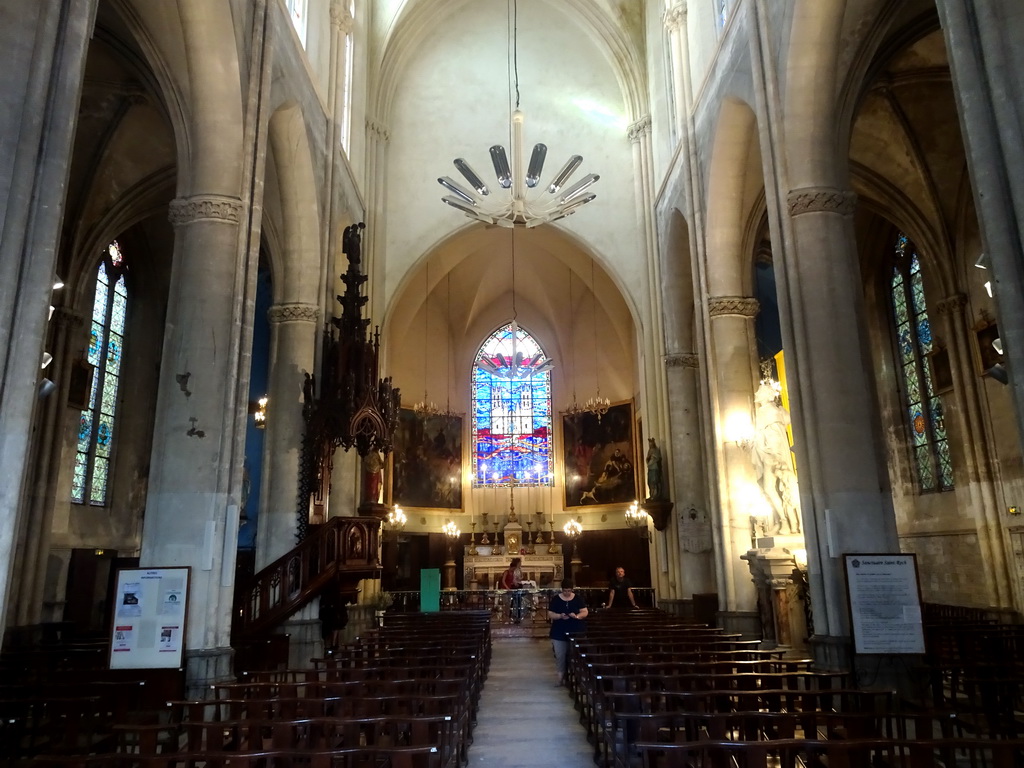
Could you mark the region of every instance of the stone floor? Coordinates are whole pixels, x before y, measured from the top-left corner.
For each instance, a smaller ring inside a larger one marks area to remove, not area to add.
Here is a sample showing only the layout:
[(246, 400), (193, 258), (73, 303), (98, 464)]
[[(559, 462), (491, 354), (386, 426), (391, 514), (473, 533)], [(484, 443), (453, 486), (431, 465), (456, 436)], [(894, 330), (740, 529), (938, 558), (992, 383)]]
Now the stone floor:
[(473, 743), (469, 751), (469, 768), (593, 768), (593, 751), (567, 689), (558, 685), (550, 642), (546, 639), (500, 636), (493, 637), (491, 667), (483, 689)]

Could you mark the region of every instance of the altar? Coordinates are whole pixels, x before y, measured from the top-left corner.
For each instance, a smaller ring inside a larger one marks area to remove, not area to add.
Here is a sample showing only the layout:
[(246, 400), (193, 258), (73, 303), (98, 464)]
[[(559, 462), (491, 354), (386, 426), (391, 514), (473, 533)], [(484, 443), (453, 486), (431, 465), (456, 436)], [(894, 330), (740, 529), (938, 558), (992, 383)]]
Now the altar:
[(512, 557), (519, 556), (521, 561), (522, 579), (535, 582), (538, 589), (556, 589), (563, 578), (563, 557), (560, 545), (556, 545), (557, 553), (544, 552), (535, 554), (507, 554), (473, 555), (465, 554), (464, 559), (464, 581), (465, 589), (495, 589), (501, 575), (508, 567)]

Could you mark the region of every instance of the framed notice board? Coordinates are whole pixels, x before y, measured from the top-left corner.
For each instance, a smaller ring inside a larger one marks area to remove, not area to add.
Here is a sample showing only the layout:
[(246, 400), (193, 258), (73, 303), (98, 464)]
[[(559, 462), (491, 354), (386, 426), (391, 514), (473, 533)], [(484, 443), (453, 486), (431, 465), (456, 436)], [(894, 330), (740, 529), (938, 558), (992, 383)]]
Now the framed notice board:
[(110, 638), (110, 669), (181, 668), (185, 634), (190, 576), (190, 567), (118, 569)]
[(859, 654), (924, 654), (925, 650), (920, 593), (915, 554), (844, 554), (844, 560), (855, 652)]

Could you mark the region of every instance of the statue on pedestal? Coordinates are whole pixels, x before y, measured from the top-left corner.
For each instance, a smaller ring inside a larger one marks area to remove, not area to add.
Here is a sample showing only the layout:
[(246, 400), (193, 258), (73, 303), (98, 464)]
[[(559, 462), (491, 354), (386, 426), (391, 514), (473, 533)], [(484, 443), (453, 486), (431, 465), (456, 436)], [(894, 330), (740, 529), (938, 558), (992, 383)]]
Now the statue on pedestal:
[(772, 533), (800, 534), (801, 528), (796, 474), (794, 470), (787, 429), (790, 420), (789, 415), (777, 401), (777, 393), (769, 383), (762, 383), (755, 394), (755, 432), (753, 438), (747, 443), (758, 482), (772, 509)]

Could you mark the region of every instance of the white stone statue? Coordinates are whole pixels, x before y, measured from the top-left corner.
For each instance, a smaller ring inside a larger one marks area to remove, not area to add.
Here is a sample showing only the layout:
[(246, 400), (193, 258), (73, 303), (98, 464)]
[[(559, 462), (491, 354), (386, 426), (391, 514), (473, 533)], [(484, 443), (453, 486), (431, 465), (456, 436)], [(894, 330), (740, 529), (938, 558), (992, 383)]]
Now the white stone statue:
[(797, 534), (801, 532), (798, 487), (786, 428), (790, 422), (789, 414), (777, 401), (777, 392), (768, 384), (762, 383), (755, 395), (755, 433), (747, 443), (758, 482), (772, 509), (771, 534)]

